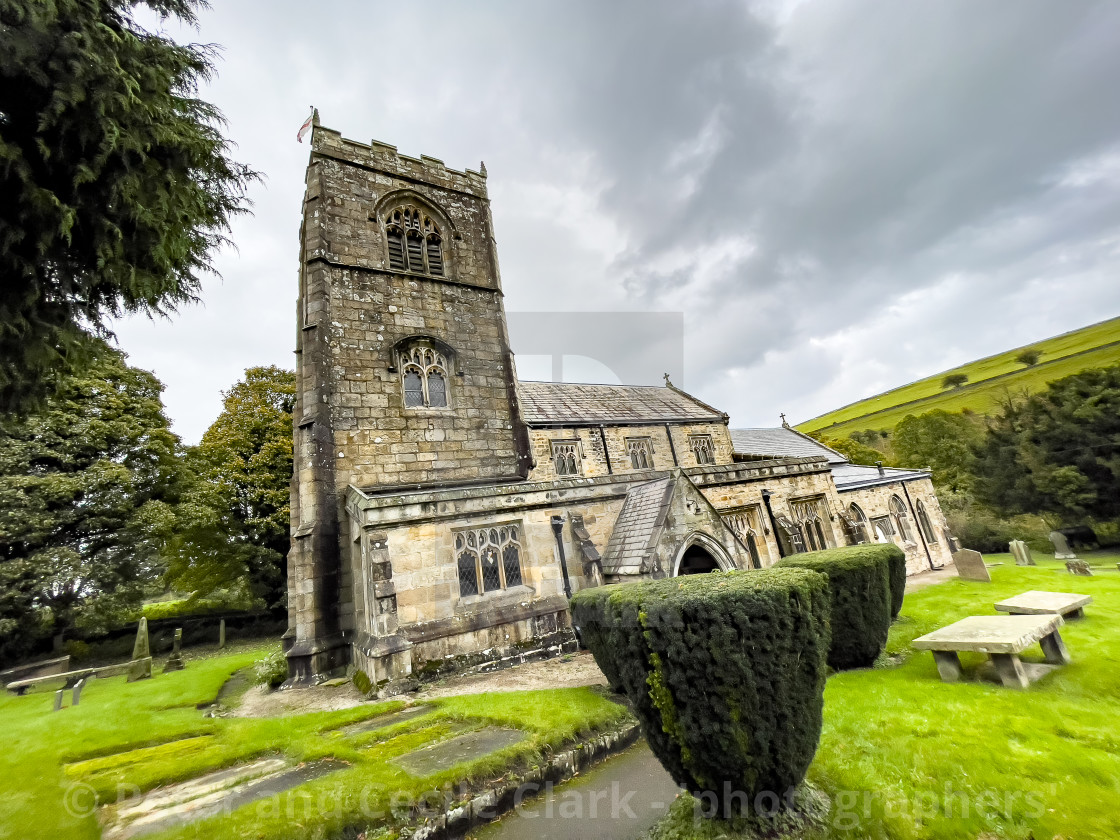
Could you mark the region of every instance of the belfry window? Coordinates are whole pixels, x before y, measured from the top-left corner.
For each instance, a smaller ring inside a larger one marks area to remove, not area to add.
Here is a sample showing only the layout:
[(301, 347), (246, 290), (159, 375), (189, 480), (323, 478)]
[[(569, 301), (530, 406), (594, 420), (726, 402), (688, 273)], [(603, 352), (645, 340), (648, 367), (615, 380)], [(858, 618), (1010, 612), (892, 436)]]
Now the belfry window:
[(689, 436), (689, 445), (695, 456), (697, 465), (710, 465), (715, 464), (714, 449), (711, 435), (703, 434)]
[(442, 248), (442, 237), (438, 226), (433, 219), (414, 206), (409, 205), (397, 208), (388, 214), (385, 228), (389, 267), (392, 271), (407, 271), (439, 276), (444, 275), (444, 260)]
[(473, 529), (455, 532), (454, 538), (460, 597), (485, 594), (524, 584), (520, 563), (521, 554), (520, 523), (477, 529)]
[(447, 355), (428, 341), (421, 340), (412, 344), (400, 352), (399, 367), (401, 373), (405, 408), (445, 408), (449, 406), (447, 380), (449, 367)]

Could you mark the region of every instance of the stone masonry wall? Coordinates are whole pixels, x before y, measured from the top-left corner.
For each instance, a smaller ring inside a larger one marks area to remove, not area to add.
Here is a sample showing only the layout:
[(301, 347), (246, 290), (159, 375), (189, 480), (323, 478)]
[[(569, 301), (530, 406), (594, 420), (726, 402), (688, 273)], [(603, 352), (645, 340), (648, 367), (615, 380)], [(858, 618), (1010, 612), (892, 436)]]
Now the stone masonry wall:
[[(894, 483), (844, 492), (839, 497), (845, 506), (855, 502), (864, 512), (868, 518), (891, 515), (890, 501), (893, 496), (898, 496), (906, 506), (914, 541), (907, 541), (897, 532), (892, 539), (906, 552), (908, 574), (913, 574), (949, 564), (952, 560), (945, 534), (947, 527), (931, 481), (927, 478), (911, 481)], [(925, 505), (934, 533), (935, 541), (927, 542), (919, 527), (916, 507), (919, 500)]]
[[(689, 434), (709, 434), (712, 438), (716, 465), (732, 463), (732, 442), (726, 425), (718, 422), (705, 423), (605, 426), (601, 432), (599, 426), (581, 427), (541, 427), (529, 429), (530, 448), (535, 461), (529, 480), (549, 480), (557, 477), (551, 447), (553, 441), (579, 440), (583, 475), (594, 476), (634, 472), (627, 444), (629, 438), (649, 438), (653, 454), (653, 470), (668, 470), (678, 466), (686, 468), (696, 466), (696, 458), (689, 445)], [(604, 453), (604, 437), (606, 442), (606, 457)], [(668, 435), (672, 434), (672, 447)]]

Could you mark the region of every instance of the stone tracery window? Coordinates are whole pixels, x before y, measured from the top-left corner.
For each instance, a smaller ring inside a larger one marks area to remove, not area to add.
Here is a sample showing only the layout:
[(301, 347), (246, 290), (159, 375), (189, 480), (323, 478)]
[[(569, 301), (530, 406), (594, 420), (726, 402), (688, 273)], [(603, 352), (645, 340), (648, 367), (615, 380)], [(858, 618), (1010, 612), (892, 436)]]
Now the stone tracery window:
[(807, 551), (813, 551), (822, 550), (829, 547), (826, 535), (826, 527), (823, 523), (828, 514), (822, 497), (792, 501), (790, 507), (795, 519), (802, 530)]
[(652, 441), (649, 437), (626, 438), (627, 449), (631, 460), (632, 469), (652, 469), (654, 464), (653, 459)]
[(434, 346), (432, 342), (424, 340), (417, 340), (399, 352), (399, 367), (401, 374), (405, 408), (448, 408), (448, 384), (449, 361), (445, 352)]
[(761, 534), (762, 532), (761, 515), (758, 505), (725, 514), (722, 519), (740, 539), (747, 548), (755, 567), (761, 567), (761, 556), (759, 545), (762, 540)]
[(485, 594), (524, 584), (520, 563), (521, 552), (520, 523), (516, 523), (455, 532), (454, 541), (460, 593), (460, 597)]
[(563, 441), (552, 441), (551, 446), (556, 475), (561, 476), (575, 476), (582, 475), (582, 464), (580, 456), (578, 441), (570, 440)]
[(918, 523), (927, 543), (937, 543), (937, 537), (928, 513), (923, 501), (919, 499), (916, 504)]
[(893, 517), (897, 524), (899, 534), (905, 542), (916, 542), (909, 519), (906, 505), (898, 495), (892, 495), (890, 502), (890, 509)]
[(390, 270), (405, 271), (424, 273), (434, 276), (444, 276), (444, 264), (441, 233), (435, 221), (428, 215), (413, 205), (404, 205), (393, 210), (387, 216), (385, 230)]
[(712, 436), (707, 434), (699, 434), (697, 435), (689, 435), (689, 445), (695, 456), (697, 465), (710, 465), (715, 464), (714, 449)]
[(869, 543), (868, 519), (863, 510), (857, 504), (853, 503), (849, 507), (849, 514), (845, 522), (851, 522), (850, 527), (854, 544)]

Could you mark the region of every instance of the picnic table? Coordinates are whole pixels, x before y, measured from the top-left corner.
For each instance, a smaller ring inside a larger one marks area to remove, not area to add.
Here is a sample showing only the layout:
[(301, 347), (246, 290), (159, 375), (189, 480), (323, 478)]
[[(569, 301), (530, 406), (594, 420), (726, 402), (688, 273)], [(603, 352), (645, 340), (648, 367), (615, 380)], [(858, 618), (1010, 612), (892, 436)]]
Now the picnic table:
[[(1065, 621), (1058, 613), (1034, 615), (980, 616), (969, 617), (914, 640), (913, 645), (918, 650), (932, 650), (942, 681), (955, 682), (961, 679), (962, 673), (958, 652), (978, 652), (988, 654), (1004, 686), (1024, 689), (1033, 681), (1057, 667), (1069, 663), (1071, 659), (1058, 631)], [(1040, 643), (1047, 664), (1022, 663), (1019, 654), (1035, 643)]]
[(1092, 596), (1078, 594), (1032, 590), (994, 604), (996, 610), (1014, 615), (1028, 615), (1059, 614), (1068, 620), (1084, 617), (1084, 606), (1092, 602)]

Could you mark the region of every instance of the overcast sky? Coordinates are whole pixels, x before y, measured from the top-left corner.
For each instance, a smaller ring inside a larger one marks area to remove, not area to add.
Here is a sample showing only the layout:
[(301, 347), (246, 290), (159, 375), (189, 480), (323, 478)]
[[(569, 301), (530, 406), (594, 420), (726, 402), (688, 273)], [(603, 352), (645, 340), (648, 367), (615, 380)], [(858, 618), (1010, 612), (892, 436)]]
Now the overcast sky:
[[(1120, 314), (1120, 3), (1044, 0), (889, 2), (653, 2), (308, 2), (223, 0), (202, 14), (197, 32), (167, 27), (177, 38), (222, 45), (219, 75), (202, 93), (225, 112), (238, 158), (266, 176), (253, 191), (254, 214), (235, 223), (237, 249), (217, 256), (222, 278), (206, 284), (203, 305), (182, 310), (171, 322), (133, 319), (118, 323), (118, 340), (134, 365), (154, 370), (165, 383), (167, 409), (184, 441), (195, 443), (220, 410), (221, 394), (253, 364), (293, 366), (298, 224), (308, 147), (294, 138), (312, 103), (324, 124), (357, 141), (382, 140), (411, 155), (428, 154), (457, 169), (486, 163), (508, 311), (684, 312), (685, 389), (731, 413), (733, 426), (776, 425), (783, 410), (793, 423), (959, 363)], [(518, 356), (521, 378), (549, 378), (552, 368), (543, 357)], [(609, 370), (570, 358), (567, 375), (610, 380)]]

